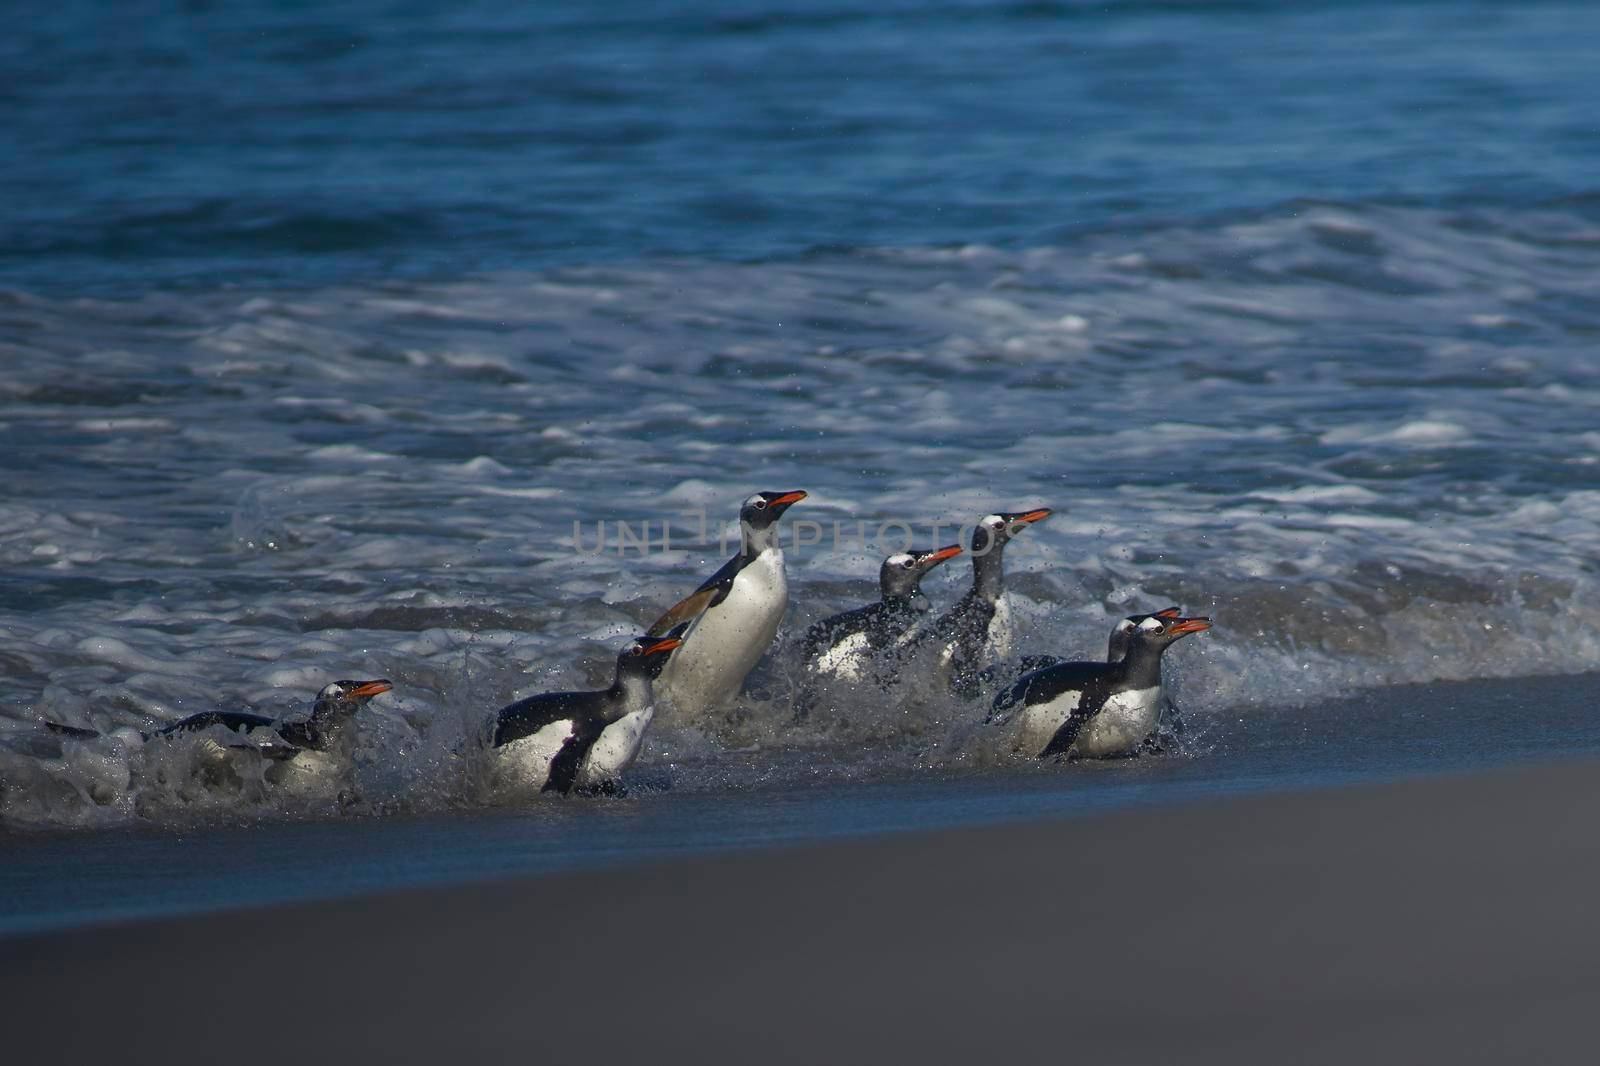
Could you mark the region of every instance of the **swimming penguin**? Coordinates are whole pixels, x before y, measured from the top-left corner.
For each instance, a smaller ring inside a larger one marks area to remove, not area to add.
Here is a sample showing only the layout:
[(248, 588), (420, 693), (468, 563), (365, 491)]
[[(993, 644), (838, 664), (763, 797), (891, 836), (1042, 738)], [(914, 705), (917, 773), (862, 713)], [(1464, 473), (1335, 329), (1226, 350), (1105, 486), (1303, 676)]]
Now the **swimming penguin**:
[[(1185, 731), (1180, 709), (1162, 684), (1160, 699), (1161, 706), (1157, 728), (1146, 740), (1142, 750), (1152, 754), (1164, 752), (1181, 741)], [(1108, 642), (1107, 662), (1119, 662), (1125, 657), (1129, 643), (1129, 637), (1140, 623), (1151, 617), (1175, 621), (1183, 616), (1181, 609), (1175, 605), (1150, 614), (1127, 616), (1113, 630)]]
[[(1178, 619), (1182, 613), (1181, 608), (1173, 606), (1152, 613), (1130, 615), (1118, 621), (1109, 636), (1106, 662), (1111, 663), (1121, 662), (1126, 655), (1129, 645), (1129, 636), (1146, 618)], [(1158, 729), (1145, 741), (1144, 750), (1154, 753), (1164, 751), (1169, 744), (1178, 742), (1184, 731), (1179, 709), (1164, 688), (1161, 697), (1162, 707)], [(1064, 657), (1048, 655), (1027, 655), (1021, 657), (1008, 672), (1008, 676), (1015, 677), (1067, 661)]]
[(951, 691), (966, 698), (975, 697), (984, 665), (1009, 655), (1013, 634), (1009, 608), (1004, 598), (1003, 548), (1016, 534), (1053, 513), (1048, 509), (1040, 508), (1020, 513), (997, 513), (984, 516), (975, 526), (971, 543), (974, 580), (973, 587), (915, 640), (918, 645), (933, 640), (941, 647), (941, 668), (946, 671)]
[(1028, 673), (995, 699), (990, 720), (1002, 720), (1014, 712), (1018, 721), (1016, 749), (1042, 757), (1053, 755), (1100, 757), (1136, 754), (1157, 728), (1163, 708), (1161, 658), (1166, 649), (1183, 636), (1212, 628), (1210, 619), (1200, 617), (1184, 618), (1165, 611), (1144, 617), (1122, 636), (1127, 648), (1122, 659), (1114, 662), (1063, 662)]
[(745, 500), (740, 512), (741, 550), (692, 594), (672, 607), (647, 630), (649, 635), (662, 637), (688, 621), (680, 650), (673, 654), (663, 670), (657, 690), (679, 717), (692, 719), (722, 706), (736, 696), (745, 678), (768, 649), (786, 612), (788, 597), (783, 555), (779, 543), (777, 521), (790, 506), (806, 497), (805, 491), (761, 492)]
[(644, 734), (654, 715), (652, 683), (669, 654), (682, 643), (677, 638), (642, 636), (631, 641), (618, 656), (614, 681), (608, 690), (543, 693), (513, 703), (498, 712), (492, 742), (501, 763), (523, 786), (541, 791), (610, 790), (637, 755)]
[(879, 569), (880, 601), (828, 617), (812, 625), (805, 634), (802, 648), (808, 668), (816, 673), (848, 680), (860, 679), (874, 657), (905, 639), (922, 616), (931, 610), (931, 604), (919, 586), (923, 577), (938, 565), (962, 553), (960, 544), (932, 550), (900, 552), (886, 558)]
[[(247, 712), (207, 711), (195, 714), (153, 732), (139, 732), (140, 739), (145, 740), (185, 733), (198, 733), (218, 725), (234, 735), (218, 746), (236, 750), (253, 750), (270, 759), (291, 759), (304, 752), (325, 752), (342, 738), (356, 715), (370, 699), (393, 688), (387, 678), (367, 681), (340, 680), (326, 685), (316, 696), (310, 715), (306, 718), (282, 720)], [(96, 731), (46, 721), (45, 728), (60, 735), (81, 739), (97, 738), (104, 735)]]

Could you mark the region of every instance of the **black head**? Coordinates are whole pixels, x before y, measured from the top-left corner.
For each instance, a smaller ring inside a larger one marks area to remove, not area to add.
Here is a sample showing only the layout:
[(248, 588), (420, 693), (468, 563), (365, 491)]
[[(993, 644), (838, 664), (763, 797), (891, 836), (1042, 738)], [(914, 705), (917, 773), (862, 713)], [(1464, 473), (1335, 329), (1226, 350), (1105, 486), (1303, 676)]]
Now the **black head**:
[[(617, 662), (619, 674), (643, 675), (653, 679), (658, 676), (665, 665), (670, 652), (683, 642), (678, 636), (655, 637), (641, 636), (631, 641), (619, 653)], [(686, 626), (674, 631), (681, 632)]]
[(1149, 615), (1138, 622), (1128, 634), (1128, 656), (1143, 651), (1153, 651), (1158, 654), (1176, 641), (1189, 634), (1204, 631), (1212, 627), (1211, 619), (1204, 617), (1186, 617), (1171, 615), (1164, 611), (1157, 614)]
[(906, 599), (914, 596), (924, 575), (942, 563), (960, 554), (963, 550), (960, 545), (951, 545), (939, 549), (924, 551), (910, 551), (893, 554), (885, 559), (880, 569), (880, 590), (883, 600)]
[(740, 510), (740, 521), (742, 525), (756, 531), (766, 530), (774, 524), (790, 506), (806, 497), (808, 493), (798, 490), (783, 492), (760, 492), (745, 500)]
[(323, 723), (338, 720), (352, 716), (364, 707), (373, 697), (392, 690), (392, 684), (387, 678), (367, 681), (341, 680), (328, 684), (318, 693), (313, 707), (312, 720)]
[(1109, 638), (1107, 658), (1107, 662), (1119, 662), (1125, 657), (1128, 649), (1130, 636), (1139, 624), (1150, 618), (1161, 618), (1175, 620), (1181, 618), (1181, 608), (1172, 606), (1153, 613), (1131, 615), (1119, 621), (1113, 629)]
[(984, 516), (975, 526), (972, 538), (971, 551), (976, 560), (1003, 547), (1007, 542), (1029, 526), (1050, 516), (1052, 511), (1044, 507), (1025, 512), (1015, 513), (998, 512)]

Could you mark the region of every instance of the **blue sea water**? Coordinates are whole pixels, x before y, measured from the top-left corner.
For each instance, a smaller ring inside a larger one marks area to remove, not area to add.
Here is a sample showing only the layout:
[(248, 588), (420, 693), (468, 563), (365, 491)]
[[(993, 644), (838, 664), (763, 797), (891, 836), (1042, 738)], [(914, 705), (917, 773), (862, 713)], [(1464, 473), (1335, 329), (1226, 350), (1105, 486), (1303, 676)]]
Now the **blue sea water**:
[(1564, 212), (1592, 223), (1600, 142), (1594, 125), (1596, 10), (1578, 2), (1001, 2), (766, 0), (522, 4), (366, 2), (114, 3), (66, 0), (16, 19), (0, 45), (4, 108), (0, 282), (31, 292), (136, 296), (175, 287), (290, 286), (428, 279), (678, 257), (717, 262), (795, 258), (822, 249), (1070, 246), (1086, 234), (1143, 232), (1304, 208), (1307, 201), (1447, 208), (1470, 220), (1499, 210)]
[[(1315, 722), (1335, 697), (1390, 684), (1578, 673), (1600, 663), (1600, 183), (1599, 9), (1580, 3), (457, 3), (68, 3), (14, 20), (0, 44), (0, 658), (0, 825), (101, 828), (480, 808), (478, 766), (460, 755), (488, 711), (519, 694), (598, 678), (618, 642), (714, 569), (739, 500), (756, 489), (805, 488), (819, 540), (790, 549), (791, 630), (867, 598), (895, 521), (926, 543), (995, 508), (1055, 507), (1007, 553), (1025, 646), (1093, 656), (1116, 616), (1177, 601), (1220, 622), (1169, 656), (1204, 778), (1225, 789), (1236, 763), (1204, 726), (1292, 710)], [(782, 647), (739, 707), (709, 730), (653, 731), (641, 779), (671, 779), (672, 803), (717, 805), (818, 774), (833, 782), (1006, 770), (957, 706), (859, 697), (793, 729)], [(288, 799), (255, 780), (218, 792), (118, 745), (41, 742), (40, 717), (103, 729), (150, 726), (214, 706), (290, 711), (329, 678), (382, 675), (397, 688), (372, 706), (362, 756), (340, 798)], [(581, 553), (573, 535), (646, 522), (675, 524), (672, 551)], [(1358, 747), (1336, 768), (1307, 745), (1305, 781), (1362, 772)], [(968, 580), (959, 564), (927, 583), (941, 605)]]

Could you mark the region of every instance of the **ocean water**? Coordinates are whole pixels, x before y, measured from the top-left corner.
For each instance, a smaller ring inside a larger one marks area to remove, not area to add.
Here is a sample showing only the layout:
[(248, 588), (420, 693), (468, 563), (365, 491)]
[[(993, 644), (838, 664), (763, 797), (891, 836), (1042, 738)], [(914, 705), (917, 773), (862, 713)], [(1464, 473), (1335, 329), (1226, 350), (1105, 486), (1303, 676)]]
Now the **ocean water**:
[[(366, 827), (371, 815), (479, 812), (492, 805), (475, 739), (492, 710), (520, 694), (599, 681), (620, 642), (718, 566), (739, 500), (757, 489), (807, 489), (791, 528), (789, 638), (815, 618), (872, 599), (878, 559), (908, 536), (929, 547), (991, 509), (1055, 508), (1006, 553), (1024, 649), (1098, 657), (1113, 618), (1175, 602), (1218, 623), (1169, 654), (1169, 675), (1196, 731), (1183, 754), (1219, 789), (1238, 771), (1225, 737), (1286, 712), (1306, 722), (1305, 782), (1362, 771), (1362, 747), (1332, 768), (1316, 744), (1335, 699), (1404, 684), (1581, 673), (1600, 662), (1600, 142), (1593, 114), (1600, 11), (1579, 3), (1129, 3), (409, 5), (67, 3), (39, 12), (0, 41), (6, 165), (0, 177), (0, 823), (9, 831), (272, 822), (311, 814)], [(781, 642), (739, 706), (701, 729), (653, 730), (637, 772), (640, 796), (730, 811), (774, 789), (1034, 772), (989, 752), (971, 709), (930, 695), (845, 692), (801, 729), (792, 725), (793, 661)], [(37, 722), (142, 729), (213, 707), (287, 712), (332, 678), (377, 676), (397, 683), (369, 709), (355, 767), (337, 792), (287, 796), (255, 775), (214, 788), (193, 781), (192, 752), (51, 740)], [(941, 607), (970, 580), (960, 560), (925, 583)], [(532, 818), (586, 818), (548, 801), (511, 808)], [(618, 523), (651, 530), (648, 550), (618, 546)], [(1550, 749), (1587, 750), (1588, 736), (1545, 730)]]

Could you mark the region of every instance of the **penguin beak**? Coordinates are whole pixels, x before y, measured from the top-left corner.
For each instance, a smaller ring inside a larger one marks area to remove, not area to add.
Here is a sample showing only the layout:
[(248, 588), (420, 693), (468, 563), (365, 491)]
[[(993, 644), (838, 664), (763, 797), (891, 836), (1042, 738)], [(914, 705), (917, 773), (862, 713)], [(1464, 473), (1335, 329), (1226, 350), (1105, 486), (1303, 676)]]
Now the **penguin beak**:
[(769, 507), (776, 512), (804, 499), (808, 496), (807, 492), (799, 490), (782, 493), (770, 502)]
[(675, 638), (665, 638), (644, 647), (644, 654), (648, 656), (671, 651), (681, 645), (682, 640)]
[(1181, 608), (1176, 606), (1172, 606), (1153, 613), (1153, 616), (1165, 620), (1171, 620), (1181, 618)]
[(952, 545), (938, 549), (923, 558), (922, 563), (923, 568), (930, 568), (961, 554), (964, 549), (959, 545)]
[(1212, 621), (1206, 617), (1192, 617), (1188, 618), (1182, 618), (1167, 630), (1168, 635), (1175, 638), (1192, 633), (1202, 632), (1212, 628)]
[(386, 679), (378, 679), (363, 682), (345, 695), (347, 699), (366, 700), (383, 693), (391, 691), (393, 687), (392, 683)]
[(1012, 520), (1017, 523), (1031, 524), (1049, 517), (1053, 512), (1047, 508), (1040, 508), (1016, 515)]

